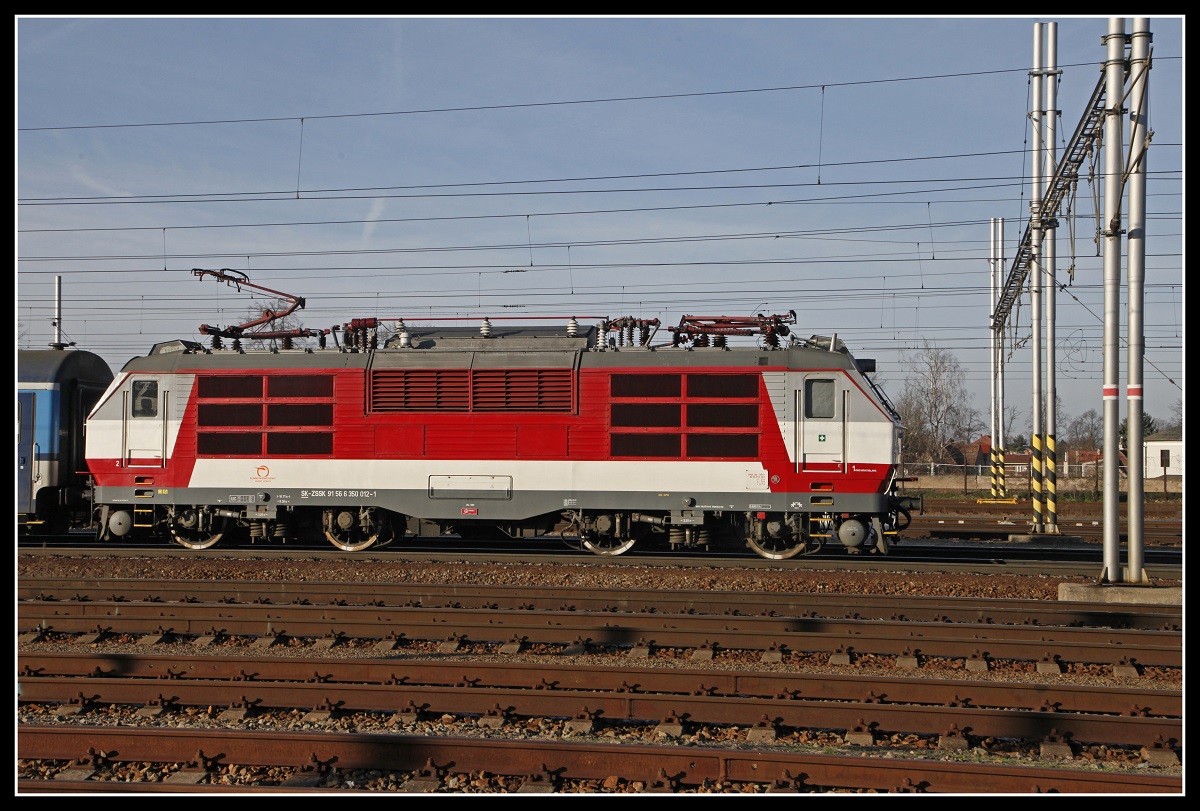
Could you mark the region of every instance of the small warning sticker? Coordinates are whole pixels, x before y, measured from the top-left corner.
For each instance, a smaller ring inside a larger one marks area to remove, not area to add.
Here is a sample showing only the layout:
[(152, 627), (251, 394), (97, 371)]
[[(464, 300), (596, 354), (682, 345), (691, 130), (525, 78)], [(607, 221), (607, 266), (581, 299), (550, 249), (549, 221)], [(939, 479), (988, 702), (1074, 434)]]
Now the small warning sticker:
[(748, 490), (768, 490), (767, 475), (766, 471), (746, 471), (746, 477), (745, 488)]

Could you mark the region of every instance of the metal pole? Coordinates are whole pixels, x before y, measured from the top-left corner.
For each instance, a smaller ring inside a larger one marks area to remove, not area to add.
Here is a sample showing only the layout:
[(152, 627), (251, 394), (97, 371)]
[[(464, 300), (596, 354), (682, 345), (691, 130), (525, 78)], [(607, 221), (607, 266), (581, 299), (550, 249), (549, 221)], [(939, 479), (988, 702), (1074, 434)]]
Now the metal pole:
[(1144, 339), (1143, 305), (1144, 299), (1147, 152), (1150, 138), (1148, 80), (1150, 35), (1148, 18), (1134, 18), (1131, 41), (1130, 148), (1128, 222), (1128, 353), (1127, 398), (1128, 430), (1127, 568), (1124, 579), (1129, 582), (1148, 582), (1143, 569), (1144, 509), (1143, 365)]
[[(1042, 278), (1045, 289), (1046, 335), (1046, 360), (1044, 476), (1046, 499), (1046, 532), (1058, 535), (1056, 486), (1057, 476), (1056, 443), (1056, 412), (1057, 408), (1056, 385), (1055, 317), (1056, 303), (1056, 218), (1048, 217), (1043, 221), (1044, 235)], [(1055, 136), (1056, 130), (1056, 87), (1058, 74), (1056, 49), (1057, 35), (1057, 23), (1046, 23), (1047, 60), (1042, 79), (1045, 88), (1044, 143), (1045, 176), (1047, 186), (1055, 175), (1057, 167)]]
[(990, 420), (989, 435), (991, 443), (989, 458), (991, 470), (991, 498), (998, 498), (998, 476), (997, 467), (998, 451), (996, 427), (997, 423), (997, 355), (998, 331), (994, 324), (996, 311), (997, 279), (998, 271), (997, 267), (995, 239), (996, 233), (996, 219), (989, 219), (990, 233), (990, 250), (989, 257), (990, 275), (989, 316), (993, 321), (990, 345), (989, 368), (990, 398), (989, 402), (990, 412)]
[(1120, 564), (1119, 377), (1120, 351), (1119, 347), (1121, 262), (1121, 171), (1123, 160), (1123, 134), (1122, 105), (1124, 85), (1125, 18), (1109, 18), (1108, 34), (1103, 38), (1106, 49), (1105, 73), (1108, 107), (1105, 112), (1103, 144), (1104, 148), (1103, 232), (1104, 242), (1103, 271), (1103, 409), (1104, 425), (1103, 566), (1100, 582), (1123, 582)]
[(1030, 115), (1032, 135), (1030, 222), (1031, 244), (1031, 327), (1033, 347), (1032, 390), (1032, 415), (1031, 498), (1033, 510), (1032, 533), (1043, 533), (1042, 458), (1042, 312), (1042, 293), (1043, 279), (1041, 269), (1042, 238), (1041, 203), (1043, 195), (1042, 174), (1043, 146), (1042, 124), (1043, 106), (1042, 80), (1043, 58), (1043, 24), (1034, 23), (1034, 47), (1032, 76), (1032, 99)]
[(55, 313), (53, 323), (55, 334), (54, 342), (49, 345), (56, 350), (62, 350), (66, 346), (62, 340), (61, 315), (61, 276), (55, 276)]
[(55, 327), (55, 348), (62, 348), (61, 308), (61, 276), (56, 276), (55, 287), (55, 317), (54, 321)]
[(1003, 326), (996, 324), (995, 309), (999, 306), (1000, 280), (1003, 269), (1003, 219), (992, 219), (991, 252), (993, 272), (992, 279), (993, 332), (992, 337), (992, 390), (993, 432), (992, 437), (994, 485), (993, 497), (1006, 498), (1005, 468), (1004, 453), (1005, 448), (1004, 407), (1004, 338)]
[[(999, 458), (998, 463), (1000, 479), (1000, 497), (1007, 497), (1005, 479), (1006, 471), (1005, 464), (1006, 430), (1004, 422), (1005, 418), (1005, 360), (1003, 325), (997, 327), (998, 387), (997, 407), (998, 421), (998, 434)], [(1003, 247), (1003, 219), (997, 219), (995, 229), (996, 252), (998, 274), (1002, 273), (1005, 262)]]

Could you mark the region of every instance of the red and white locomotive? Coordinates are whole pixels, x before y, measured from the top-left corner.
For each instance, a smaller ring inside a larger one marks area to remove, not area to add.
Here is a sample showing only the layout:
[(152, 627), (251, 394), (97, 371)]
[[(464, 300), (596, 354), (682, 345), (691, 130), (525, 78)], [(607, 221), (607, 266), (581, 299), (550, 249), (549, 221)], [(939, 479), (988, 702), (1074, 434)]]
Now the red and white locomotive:
[[(856, 360), (835, 337), (798, 340), (792, 333), (795, 313), (743, 318), (685, 316), (667, 341), (655, 345), (658, 321), (624, 318), (582, 327), (575, 318), (546, 325), (441, 326), (437, 319), (385, 328), (384, 320), (356, 319), (329, 348), (248, 351), (181, 340), (163, 343), (125, 365), (87, 419), (86, 462), (94, 479), (98, 532), (103, 539), (159, 532), (192, 549), (204, 549), (234, 530), (265, 541), (323, 536), (340, 549), (354, 551), (408, 536), (465, 535), (518, 538), (557, 536), (600, 555), (621, 554), (641, 540), (662, 540), (675, 549), (747, 544), (764, 558), (783, 559), (815, 551), (832, 537), (852, 553), (867, 549), (883, 553), (920, 501), (895, 493), (902, 435), (899, 416), (869, 377), (874, 361)], [(747, 346), (732, 346), (730, 336), (756, 336)]]

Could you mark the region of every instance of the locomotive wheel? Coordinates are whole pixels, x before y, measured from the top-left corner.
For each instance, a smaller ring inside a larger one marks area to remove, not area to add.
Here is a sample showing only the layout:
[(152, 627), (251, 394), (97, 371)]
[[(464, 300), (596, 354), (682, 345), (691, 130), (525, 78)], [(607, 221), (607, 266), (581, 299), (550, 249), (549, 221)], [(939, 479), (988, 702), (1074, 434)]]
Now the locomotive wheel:
[(348, 552), (355, 552), (365, 550), (380, 540), (382, 534), (378, 526), (367, 530), (359, 521), (357, 512), (349, 509), (327, 511), (324, 532), (326, 538), (338, 549)]
[(325, 536), (336, 548), (348, 552), (355, 552), (364, 550), (375, 544), (380, 537), (378, 533), (367, 536), (356, 528), (346, 531), (332, 532), (326, 531)]
[(610, 535), (593, 535), (582, 539), (583, 546), (594, 554), (602, 556), (615, 556), (623, 554), (631, 549), (636, 543), (636, 537), (621, 538)]
[(792, 558), (807, 550), (807, 545), (802, 536), (794, 536), (789, 538), (777, 537), (765, 537), (761, 539), (750, 537), (746, 538), (748, 545), (761, 557), (773, 560), (784, 560)]
[(208, 529), (199, 528), (199, 515), (194, 510), (184, 510), (170, 525), (170, 532), (175, 542), (186, 548), (194, 550), (201, 550), (209, 548), (218, 543), (224, 534), (227, 521), (225, 517), (215, 517), (212, 526)]

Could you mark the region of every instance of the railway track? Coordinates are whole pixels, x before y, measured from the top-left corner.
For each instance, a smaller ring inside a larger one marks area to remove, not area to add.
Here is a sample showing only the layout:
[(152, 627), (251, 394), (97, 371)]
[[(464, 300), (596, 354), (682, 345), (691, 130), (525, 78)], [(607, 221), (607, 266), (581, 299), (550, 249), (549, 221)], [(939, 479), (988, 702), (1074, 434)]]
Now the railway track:
[(142, 655), (83, 654), (75, 656), (20, 656), (18, 688), (21, 701), (57, 705), (80, 713), (102, 705), (132, 705), (151, 717), (192, 707), (230, 707), (220, 717), (246, 719), (270, 710), (302, 708), (329, 717), (364, 712), (390, 714), (398, 723), (450, 714), (472, 716), (481, 724), (498, 726), (522, 718), (569, 718), (576, 732), (594, 733), (604, 725), (654, 722), (665, 737), (680, 734), (683, 726), (736, 725), (755, 729), (751, 741), (770, 744), (801, 729), (841, 729), (858, 731), (858, 740), (872, 745), (895, 734), (912, 734), (943, 740), (968, 729), (972, 738), (1046, 738), (1052, 735), (1075, 741), (1149, 747), (1157, 740), (1182, 739), (1182, 692), (1121, 688), (1058, 689), (1053, 685), (999, 685), (913, 677), (880, 677), (865, 685), (861, 679), (711, 670), (658, 670), (632, 667), (325, 660), (254, 657), (238, 658)]
[[(885, 556), (871, 554), (847, 555), (841, 549), (782, 562), (767, 560), (748, 552), (698, 553), (677, 554), (634, 550), (622, 556), (601, 558), (588, 554), (563, 550), (559, 542), (511, 542), (502, 548), (456, 539), (439, 539), (430, 543), (414, 542), (356, 552), (336, 550), (327, 545), (276, 547), (243, 546), (184, 551), (167, 544), (97, 544), (66, 536), (59, 545), (51, 539), (40, 539), (21, 546), (18, 553), (24, 558), (91, 558), (210, 561), (255, 560), (282, 564), (290, 560), (337, 562), (341, 561), (393, 563), (399, 561), (418, 563), (453, 562), (501, 565), (559, 565), (589, 567), (670, 568), (680, 567), (746, 571), (908, 571), (919, 574), (984, 572), (1093, 579), (1101, 570), (1102, 552), (1098, 546), (1070, 541), (994, 542), (944, 538), (906, 539)], [(1148, 548), (1144, 550), (1144, 561), (1150, 582), (1177, 581), (1182, 577), (1182, 553), (1180, 548)]]
[[(216, 602), (143, 600), (23, 600), (18, 603), (17, 622), (31, 640), (49, 633), (96, 637), (115, 634), (134, 634), (152, 639), (182, 636), (199, 640), (226, 637), (252, 637), (254, 645), (280, 645), (290, 638), (393, 641), (420, 640), (456, 645), (466, 642), (635, 647), (758, 651), (787, 650), (817, 652), (825, 656), (861, 654), (968, 658), (985, 650), (993, 657), (1028, 661), (1112, 663), (1113, 654), (1151, 666), (1182, 667), (1182, 654), (1178, 631), (1063, 626), (965, 623), (937, 620), (838, 618), (816, 614), (790, 616), (782, 600), (770, 615), (715, 613), (663, 614), (576, 610), (568, 604), (558, 609), (504, 608), (486, 595), (481, 605), (434, 606), (331, 603), (325, 604)], [(145, 585), (154, 594), (154, 582)]]
[[(1178, 750), (1182, 741), (1181, 612), (1175, 607), (884, 596), (324, 582), (35, 578), (21, 579), (18, 624), (31, 630), (19, 640), (19, 791), (85, 791), (114, 780), (136, 791), (205, 791), (233, 783), (267, 791), (359, 790), (387, 773), (391, 791), (482, 791), (961, 791), (973, 779), (972, 791), (1179, 792)], [(1115, 755), (1168, 773), (1098, 772), (1082, 764)], [(1086, 687), (1059, 681), (1069, 672), (1093, 672), (1135, 684)], [(890, 752), (886, 772), (863, 768), (862, 751)], [(475, 761), (479, 735), (499, 754)], [(1042, 767), (1013, 767), (1014, 757), (1042, 762)]]
[[(1015, 503), (991, 503), (977, 499), (925, 498), (923, 513), (912, 516), (912, 523), (904, 535), (910, 537), (954, 537), (972, 539), (1006, 538), (1011, 535), (1026, 535), (1031, 534), (1034, 514), (1028, 498)], [(1080, 537), (1087, 543), (1099, 543), (1103, 540), (1104, 522), (1104, 503), (1097, 501), (1059, 501), (1056, 519), (1057, 534)], [(1180, 501), (1148, 501), (1143, 504), (1143, 540), (1146, 546), (1178, 547), (1182, 540), (1182, 509)], [(1127, 507), (1122, 503), (1118, 534), (1123, 544), (1128, 540)]]
[(270, 605), (339, 605), (424, 607), (434, 609), (481, 608), (485, 609), (558, 610), (571, 612), (682, 615), (701, 613), (735, 616), (778, 616), (873, 619), (1013, 625), (1133, 628), (1148, 630), (1182, 630), (1182, 607), (1138, 605), (1121, 612), (1108, 603), (1067, 602), (1061, 603), (1027, 600), (897, 595), (756, 592), (752, 591), (720, 592), (680, 589), (581, 589), (569, 587), (407, 583), (360, 583), (339, 581), (195, 580), (172, 578), (167, 580), (73, 577), (68, 579), (26, 576), (18, 582), (17, 594), (19, 601), (58, 602), (162, 602)]
[[(1013, 536), (1027, 536), (1033, 534), (1029, 520), (1013, 521), (1006, 518), (964, 518), (951, 516), (926, 515), (915, 517), (905, 533), (906, 538), (940, 537), (978, 540), (1007, 539)], [(1182, 522), (1178, 518), (1143, 521), (1143, 542), (1146, 547), (1180, 547), (1182, 543)], [(1060, 521), (1057, 525), (1058, 535), (1081, 538), (1085, 543), (1094, 545), (1103, 542), (1104, 524), (1099, 518), (1085, 521)], [(1123, 523), (1118, 535), (1121, 544), (1129, 542), (1127, 529)]]
[[(653, 556), (607, 559), (567, 556), (565, 565), (533, 552), (527, 564), (480, 553), (429, 553), (447, 564), (419, 563), (389, 553), (207, 551), (181, 559), (177, 549), (127, 550), (106, 566), (93, 552), (71, 559), (53, 548), (20, 555), (18, 585), (18, 793), (128, 792), (709, 793), (821, 792), (1181, 793), (1183, 610), (1178, 606), (942, 596), (922, 586), (921, 565), (872, 556), (842, 556), (853, 568), (838, 573), (833, 560), (755, 569), (750, 559), (681, 564)], [(830, 589), (762, 591), (718, 586), (722, 568)], [(909, 581), (905, 593), (838, 593), (837, 583), (869, 571), (882, 582)], [(462, 582), (396, 582), (363, 574), (428, 570), (459, 572)], [(653, 588), (612, 588), (595, 584), (625, 572), (650, 574)], [(702, 588), (664, 588), (684, 571), (704, 573)], [(113, 577), (129, 560), (138, 576)]]
[[(347, 733), (261, 732), (249, 737), (235, 730), (88, 728), (94, 751), (73, 767), (54, 773), (54, 780), (19, 778), (17, 792), (118, 790), (171, 792), (371, 790), (386, 787), (425, 794), (479, 790), (490, 784), (512, 793), (696, 792), (760, 790), (793, 793), (855, 791), (898, 793), (1181, 793), (1181, 776), (1107, 773), (1087, 770), (937, 761), (902, 761), (846, 755), (776, 752), (537, 740), (529, 741)], [(31, 726), (18, 732), (18, 750), (30, 759), (53, 760), (79, 749), (79, 729)], [(141, 773), (159, 776), (161, 781), (110, 782), (123, 764), (136, 764)]]

